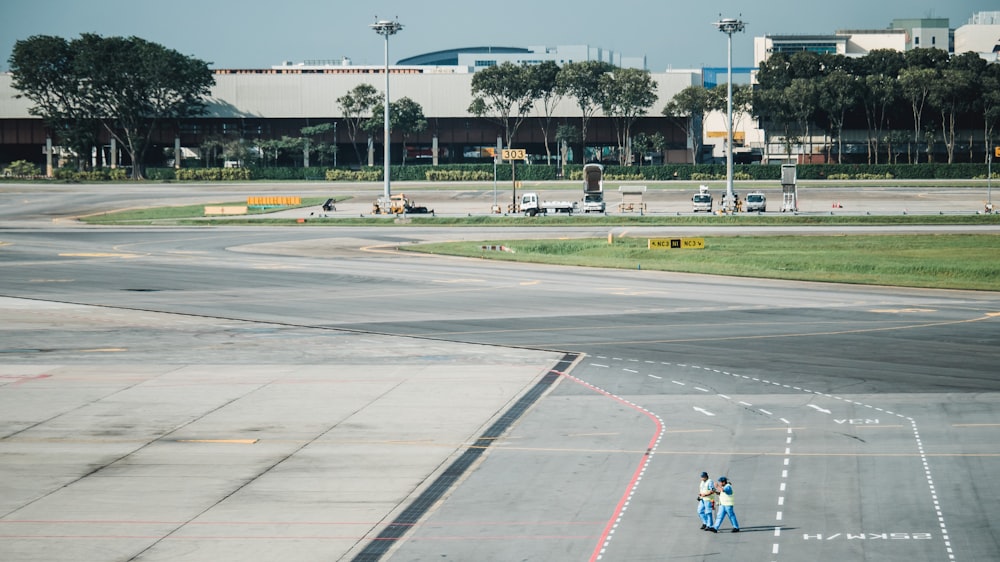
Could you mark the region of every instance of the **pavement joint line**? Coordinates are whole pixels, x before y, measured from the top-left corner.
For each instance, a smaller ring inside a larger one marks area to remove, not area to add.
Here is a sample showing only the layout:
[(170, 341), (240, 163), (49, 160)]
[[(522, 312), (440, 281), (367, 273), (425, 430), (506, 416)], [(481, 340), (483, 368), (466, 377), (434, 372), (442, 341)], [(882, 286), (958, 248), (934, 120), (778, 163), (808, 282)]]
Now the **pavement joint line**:
[(506, 431), (561, 377), (569, 376), (565, 373), (583, 356), (579, 354), (568, 353), (491, 425), (473, 445), (468, 447), (414, 499), (374, 538), (370, 540), (351, 560), (355, 562), (377, 562), (446, 494), (484, 453), (497, 438)]

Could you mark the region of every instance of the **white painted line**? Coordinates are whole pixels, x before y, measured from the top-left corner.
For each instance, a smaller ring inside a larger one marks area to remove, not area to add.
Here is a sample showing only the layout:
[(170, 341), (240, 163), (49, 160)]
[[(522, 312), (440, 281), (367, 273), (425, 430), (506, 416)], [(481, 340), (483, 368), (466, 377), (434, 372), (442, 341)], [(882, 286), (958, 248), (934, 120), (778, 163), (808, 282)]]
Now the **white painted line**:
[(715, 414), (708, 411), (702, 408), (697, 407), (693, 407), (694, 410), (698, 412), (702, 413), (708, 416), (715, 416)]
[(767, 415), (773, 415), (772, 412), (763, 409), (759, 409), (759, 411)]
[(831, 414), (832, 412), (817, 405), (811, 404), (809, 404), (808, 407), (812, 408), (821, 413), (827, 414)]

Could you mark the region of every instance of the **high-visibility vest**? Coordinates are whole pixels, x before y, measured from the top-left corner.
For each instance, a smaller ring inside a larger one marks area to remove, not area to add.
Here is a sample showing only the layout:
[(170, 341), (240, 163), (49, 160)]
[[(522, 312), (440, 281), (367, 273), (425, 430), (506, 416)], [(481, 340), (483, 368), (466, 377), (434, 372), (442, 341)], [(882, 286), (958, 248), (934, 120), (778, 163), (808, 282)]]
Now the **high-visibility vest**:
[(731, 484), (727, 484), (722, 490), (722, 492), (719, 496), (719, 501), (722, 506), (734, 506), (734, 493)]
[(713, 482), (709, 479), (701, 482), (700, 485), (700, 493), (705, 494), (708, 492), (712, 492), (709, 494), (700, 496), (704, 500), (709, 500), (714, 499), (715, 491)]

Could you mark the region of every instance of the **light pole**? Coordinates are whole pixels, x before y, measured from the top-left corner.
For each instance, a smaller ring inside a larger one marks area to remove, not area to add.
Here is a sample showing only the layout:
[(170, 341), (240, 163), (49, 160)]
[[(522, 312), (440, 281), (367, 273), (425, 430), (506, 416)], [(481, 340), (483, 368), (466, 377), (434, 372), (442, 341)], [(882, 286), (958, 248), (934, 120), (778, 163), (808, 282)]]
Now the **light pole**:
[(727, 189), (723, 204), (726, 211), (734, 210), (735, 200), (733, 186), (733, 115), (732, 72), (732, 34), (738, 31), (744, 31), (745, 22), (734, 18), (724, 18), (712, 24), (728, 36), (728, 50), (727, 75), (728, 79), (727, 90)]
[(385, 212), (389, 210), (391, 193), (390, 184), (390, 112), (389, 103), (390, 99), (389, 90), (389, 37), (404, 27), (396, 20), (378, 20), (369, 26), (385, 39), (385, 58), (384, 62), (385, 78), (384, 123), (384, 197), (383, 203)]

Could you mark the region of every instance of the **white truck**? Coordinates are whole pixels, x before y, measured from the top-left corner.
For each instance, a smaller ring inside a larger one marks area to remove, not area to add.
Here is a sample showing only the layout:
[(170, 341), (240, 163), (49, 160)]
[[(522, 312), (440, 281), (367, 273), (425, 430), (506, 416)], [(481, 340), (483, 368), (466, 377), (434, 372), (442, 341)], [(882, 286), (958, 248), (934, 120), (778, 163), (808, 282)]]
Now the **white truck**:
[(693, 195), (692, 200), (693, 212), (704, 211), (711, 213), (713, 209), (713, 198), (707, 185), (699, 185), (699, 192)]
[(545, 215), (549, 213), (562, 213), (571, 214), (578, 210), (578, 201), (545, 201), (541, 199), (537, 193), (531, 192), (521, 194), (520, 202), (518, 210), (528, 216)]
[(764, 193), (760, 191), (754, 191), (747, 194), (744, 204), (744, 212), (766, 212), (766, 197)]
[(583, 210), (585, 213), (596, 212), (603, 213), (606, 209), (606, 204), (604, 199), (603, 180), (603, 166), (598, 163), (590, 163), (583, 166)]

